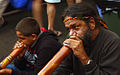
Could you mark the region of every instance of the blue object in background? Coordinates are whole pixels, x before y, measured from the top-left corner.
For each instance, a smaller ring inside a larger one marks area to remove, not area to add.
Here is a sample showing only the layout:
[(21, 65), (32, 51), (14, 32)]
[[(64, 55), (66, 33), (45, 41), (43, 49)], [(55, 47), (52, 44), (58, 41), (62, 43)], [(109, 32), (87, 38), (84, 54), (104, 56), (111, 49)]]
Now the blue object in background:
[(32, 1), (34, 0), (30, 0), (28, 1), (27, 10), (30, 11), (32, 10)]
[(32, 11), (32, 0), (10, 0), (11, 5), (15, 8), (20, 9), (26, 9), (30, 11), (31, 9)]
[(24, 7), (27, 3), (28, 0), (10, 0), (11, 5), (15, 6), (13, 7), (16, 8), (20, 8)]
[(100, 8), (96, 5), (98, 11), (101, 18), (103, 18), (102, 12)]

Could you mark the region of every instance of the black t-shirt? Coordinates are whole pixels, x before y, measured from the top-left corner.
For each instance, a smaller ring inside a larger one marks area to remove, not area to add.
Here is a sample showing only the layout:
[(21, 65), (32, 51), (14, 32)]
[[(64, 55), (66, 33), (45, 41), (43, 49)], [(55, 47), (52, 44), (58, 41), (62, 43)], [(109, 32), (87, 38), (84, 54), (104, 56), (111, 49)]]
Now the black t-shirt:
[[(62, 45), (59, 43), (57, 38), (55, 34), (54, 36), (54, 33), (49, 31), (50, 32), (44, 32), (40, 35), (38, 39), (26, 52), (23, 58), (19, 61), (16, 59), (14, 63), (15, 63), (15, 66), (19, 68), (20, 70), (21, 68), (21, 71), (17, 71), (13, 70), (12, 75), (37, 75), (37, 74), (47, 63), (57, 52), (61, 47)], [(26, 67), (33, 70), (33, 72), (24, 72), (24, 70)]]

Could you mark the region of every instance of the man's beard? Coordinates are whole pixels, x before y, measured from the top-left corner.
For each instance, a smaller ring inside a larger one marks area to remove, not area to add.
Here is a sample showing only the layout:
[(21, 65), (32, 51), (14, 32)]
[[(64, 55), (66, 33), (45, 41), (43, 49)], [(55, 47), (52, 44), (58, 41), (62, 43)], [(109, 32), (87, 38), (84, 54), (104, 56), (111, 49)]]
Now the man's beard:
[(90, 27), (86, 32), (84, 36), (85, 37), (80, 37), (79, 35), (79, 40), (80, 38), (83, 42), (83, 44), (85, 48), (88, 47), (89, 47), (91, 41), (92, 33), (90, 29)]

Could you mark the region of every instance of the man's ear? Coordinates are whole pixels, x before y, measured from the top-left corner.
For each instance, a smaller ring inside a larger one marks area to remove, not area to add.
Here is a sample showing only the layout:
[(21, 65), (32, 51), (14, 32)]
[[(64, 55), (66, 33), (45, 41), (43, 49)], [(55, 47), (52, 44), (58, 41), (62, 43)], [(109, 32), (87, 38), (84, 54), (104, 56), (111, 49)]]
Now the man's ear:
[(32, 34), (33, 40), (36, 40), (38, 36), (36, 34)]
[(90, 29), (93, 30), (95, 29), (95, 19), (92, 17), (91, 16), (89, 23)]

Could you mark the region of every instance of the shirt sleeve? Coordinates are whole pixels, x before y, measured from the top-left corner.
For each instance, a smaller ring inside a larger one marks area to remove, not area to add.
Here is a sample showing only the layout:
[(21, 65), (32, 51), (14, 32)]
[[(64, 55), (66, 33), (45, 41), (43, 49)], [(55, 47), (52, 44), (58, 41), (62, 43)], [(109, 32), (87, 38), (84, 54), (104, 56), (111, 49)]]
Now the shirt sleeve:
[[(99, 62), (98, 64), (95, 60), (91, 60), (93, 61), (89, 64), (84, 66), (83, 67), (85, 74), (86, 75), (120, 75), (120, 69), (119, 64), (120, 66), (120, 39), (114, 39), (112, 40), (107, 43), (105, 43), (101, 51), (102, 51), (99, 60), (98, 58)], [(73, 72), (73, 64), (77, 64), (72, 61), (72, 57), (70, 56), (66, 58), (60, 65), (53, 73), (53, 75), (71, 75), (69, 74)], [(79, 63), (81, 62), (76, 62)], [(76, 69), (78, 69), (77, 67)], [(84, 75), (83, 73), (82, 75)], [(74, 68), (75, 70), (75, 67)]]
[(97, 63), (94, 61), (93, 61), (88, 65), (84, 66), (85, 72), (86, 70), (86, 75), (120, 75), (120, 66), (119, 68), (120, 62), (120, 39), (114, 39), (116, 40), (112, 40), (105, 44), (103, 48), (103, 51), (100, 57), (101, 57), (99, 63)]

